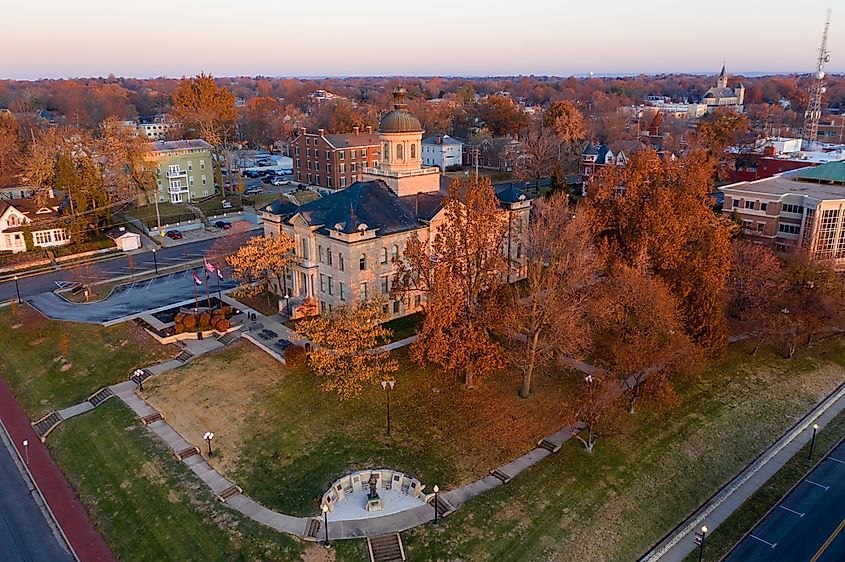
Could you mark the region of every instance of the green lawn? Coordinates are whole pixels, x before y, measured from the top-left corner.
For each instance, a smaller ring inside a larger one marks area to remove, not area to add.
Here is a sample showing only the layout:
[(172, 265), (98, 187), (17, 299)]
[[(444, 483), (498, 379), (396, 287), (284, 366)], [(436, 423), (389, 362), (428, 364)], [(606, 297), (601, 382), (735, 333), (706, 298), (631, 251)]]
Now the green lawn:
[(386, 397), (377, 380), (369, 383), (361, 396), (343, 401), (319, 388), (319, 381), (307, 370), (289, 370), (248, 342), (242, 341), (214, 354), (201, 357), (182, 368), (146, 382), (144, 391), (153, 405), (191, 442), (201, 443), (202, 432), (213, 430), (220, 454), (213, 459), (221, 471), (243, 487), (246, 492), (264, 505), (294, 515), (318, 515), (318, 500), (333, 481), (352, 469), (381, 466), (397, 469), (419, 478), (430, 490), (434, 483), (446, 488), (472, 481), (533, 448), (539, 438), (558, 430), (559, 397), (576, 378), (564, 371), (539, 376), (536, 397), (524, 401), (517, 396), (518, 380), (506, 374), (488, 379), (479, 391), (467, 391), (455, 380), (415, 366), (397, 352), (403, 369), (395, 376), (397, 383), (392, 393), (392, 436), (386, 436)]
[(749, 358), (747, 345), (734, 346), (723, 360), (678, 387), (683, 404), (670, 412), (644, 408), (629, 418), (623, 435), (600, 440), (593, 455), (585, 453), (578, 443), (570, 442), (555, 456), (531, 468), (509, 483), (469, 502), (437, 528), (430, 526), (411, 530), (403, 535), (410, 560), (572, 560), (631, 561), (640, 555), (767, 446), (806, 411), (844, 379), (845, 349), (842, 338), (822, 342), (809, 350), (803, 350), (791, 361), (765, 354)]
[(244, 197), (243, 202), (245, 204), (254, 206), (256, 209), (260, 209), (281, 197), (283, 200), (287, 200), (287, 198), (278, 194), (268, 193), (262, 193), (260, 194)]
[[(184, 205), (167, 202), (160, 202), (158, 205), (158, 212), (162, 225), (185, 221), (194, 219), (195, 215)], [(157, 227), (156, 205), (150, 204), (137, 207), (129, 211), (128, 214), (144, 223), (149, 228)]]
[[(817, 436), (813, 460), (808, 460), (810, 444), (806, 445), (763, 486), (723, 523), (708, 535), (703, 560), (716, 562), (721, 559), (767, 512), (771, 508), (828, 452), (845, 436), (845, 412), (841, 412), (826, 426), (820, 430)], [(699, 553), (695, 552), (686, 557), (685, 562), (697, 562)]]
[(63, 423), (48, 437), (47, 444), (80, 498), (94, 523), (105, 538), (117, 559), (131, 561), (193, 560), (212, 561), (294, 560), (300, 557), (302, 545), (290, 537), (249, 520), (216, 501), (210, 491), (156, 439), (142, 426), (127, 407), (117, 399), (112, 399), (91, 412)]
[[(106, 328), (97, 325), (49, 321), (26, 305), (20, 308), (20, 327), (12, 328), (15, 323), (10, 307), (0, 310), (0, 328), (3, 334), (3, 351), (0, 355), (0, 373), (6, 380), (31, 419), (35, 420), (52, 410), (67, 407), (83, 401), (100, 388), (127, 379), (133, 370), (173, 356), (179, 352), (169, 346), (162, 346), (134, 323), (125, 323)], [(67, 349), (63, 350), (63, 341), (67, 343)]]

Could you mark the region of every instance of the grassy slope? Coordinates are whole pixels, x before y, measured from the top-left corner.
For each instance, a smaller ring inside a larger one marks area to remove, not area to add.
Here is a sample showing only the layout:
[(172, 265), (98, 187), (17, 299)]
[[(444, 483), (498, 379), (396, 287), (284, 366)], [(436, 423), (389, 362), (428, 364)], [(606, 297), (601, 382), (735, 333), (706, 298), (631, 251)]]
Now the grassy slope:
[[(762, 487), (756, 492), (722, 524), (708, 535), (703, 561), (719, 561), (766, 513), (797, 482), (828, 452), (845, 436), (845, 412), (842, 412), (818, 433), (813, 460), (808, 460), (810, 445), (806, 445)], [(699, 553), (693, 551), (684, 562), (697, 562)]]
[[(467, 392), (454, 380), (414, 366), (399, 353), (403, 370), (396, 375), (397, 384), (392, 396), (392, 438), (386, 436), (385, 393), (374, 380), (358, 398), (343, 401), (319, 388), (319, 381), (309, 372), (287, 370), (278, 364), (265, 365), (266, 354), (250, 345), (232, 348), (194, 361), (185, 367), (152, 380), (147, 389), (155, 406), (184, 434), (193, 435), (209, 425), (226, 438), (219, 441), (223, 471), (262, 504), (295, 515), (317, 515), (318, 499), (333, 481), (351, 469), (384, 466), (414, 475), (427, 485), (454, 486), (484, 476), (489, 469), (505, 463), (531, 449), (538, 439), (557, 430), (558, 399), (571, 378), (563, 373), (538, 378), (538, 396), (525, 402), (516, 396), (517, 381), (508, 375), (486, 381), (482, 389)], [(221, 392), (233, 380), (246, 387), (263, 389), (252, 397), (241, 391)], [(224, 424), (214, 412), (227, 412), (236, 419)], [(190, 396), (190, 402), (173, 397)]]
[(138, 561), (184, 560), (223, 561), (246, 560), (290, 560), (299, 558), (300, 546), (291, 538), (248, 520), (217, 502), (205, 486), (133, 417), (131, 412), (118, 399), (112, 399), (89, 414), (62, 423), (49, 437), (47, 443), (100, 531), (118, 559)]
[(436, 529), (429, 526), (405, 533), (406, 549), (413, 560), (491, 559), (500, 560), (633, 560), (750, 460), (844, 378), (845, 348), (841, 340), (827, 340), (789, 361), (773, 356), (748, 357), (745, 346), (734, 346), (724, 360), (708, 369), (701, 377), (682, 384), (679, 389), (684, 404), (671, 412), (642, 411), (630, 418), (624, 435), (600, 441), (593, 456), (585, 453), (576, 443), (569, 443), (558, 454), (523, 473), (512, 482), (470, 502)]
[[(31, 418), (36, 419), (54, 409), (64, 408), (83, 401), (100, 388), (126, 379), (134, 369), (151, 364), (175, 354), (169, 346), (162, 346), (132, 322), (105, 328), (97, 325), (49, 321), (28, 307), (22, 307), (21, 312), (22, 327), (11, 329), (14, 319), (9, 308), (0, 310), (0, 328), (3, 332), (3, 351), (0, 355), (0, 371)], [(62, 335), (67, 335), (67, 357), (62, 360), (60, 342)], [(70, 364), (71, 368), (62, 369), (64, 364)]]

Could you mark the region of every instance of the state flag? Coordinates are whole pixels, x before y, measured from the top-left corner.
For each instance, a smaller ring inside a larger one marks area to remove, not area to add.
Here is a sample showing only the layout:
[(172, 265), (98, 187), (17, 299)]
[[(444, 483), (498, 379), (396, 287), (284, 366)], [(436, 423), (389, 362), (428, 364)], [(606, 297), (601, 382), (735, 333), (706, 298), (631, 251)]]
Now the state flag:
[(203, 285), (203, 281), (201, 279), (196, 273), (197, 272), (193, 272), (193, 274), (194, 280), (196, 285), (199, 286)]

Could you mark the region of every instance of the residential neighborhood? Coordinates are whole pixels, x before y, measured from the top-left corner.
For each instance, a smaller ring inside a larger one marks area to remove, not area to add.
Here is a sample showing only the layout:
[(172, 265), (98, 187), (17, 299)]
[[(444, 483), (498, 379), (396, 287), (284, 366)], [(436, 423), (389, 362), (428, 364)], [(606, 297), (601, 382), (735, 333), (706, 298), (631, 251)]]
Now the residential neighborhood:
[(0, 562), (220, 561), (355, 562), (449, 561), (834, 562), (845, 558), (845, 36), (837, 5), (809, 0), (797, 10), (715, 0), (705, 5), (528, 3), (324, 4), (254, 2), (225, 6), (78, 3), (5, 6), (0, 72)]

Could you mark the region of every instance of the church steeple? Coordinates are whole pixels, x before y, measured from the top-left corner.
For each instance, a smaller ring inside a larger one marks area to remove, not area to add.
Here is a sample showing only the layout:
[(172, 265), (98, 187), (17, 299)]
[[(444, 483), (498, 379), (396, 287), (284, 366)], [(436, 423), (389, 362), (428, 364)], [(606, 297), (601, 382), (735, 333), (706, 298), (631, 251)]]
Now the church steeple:
[(726, 66), (723, 61), (723, 65), (717, 81), (717, 87), (722, 88), (726, 88), (728, 83), (728, 78), (726, 72)]

